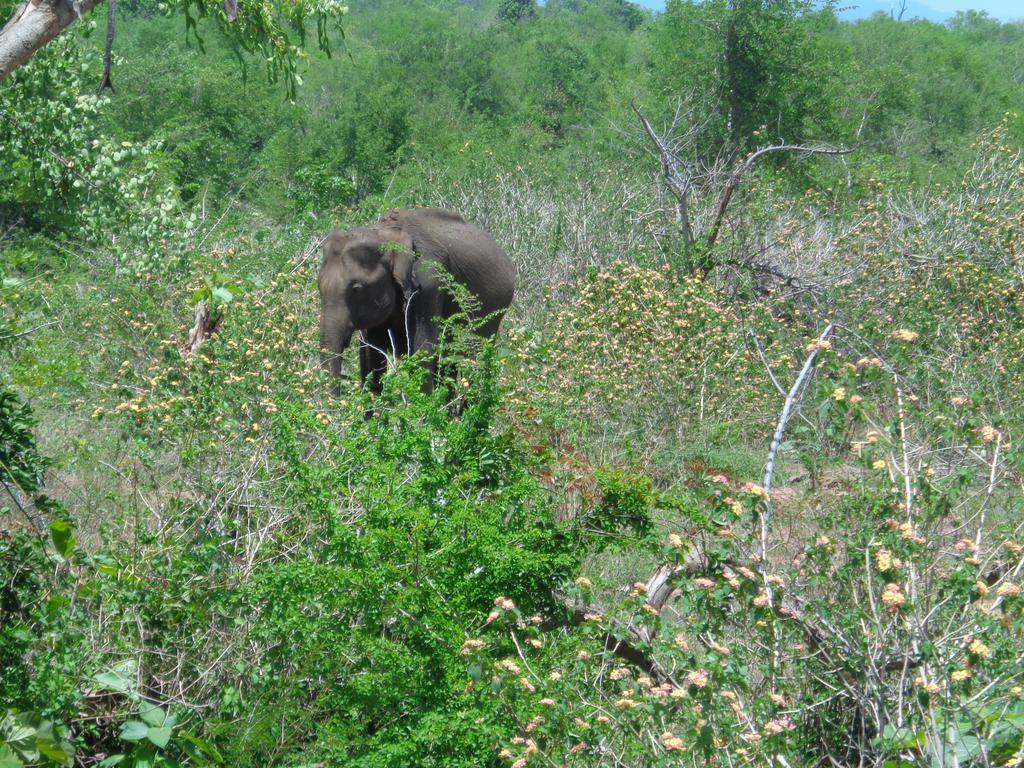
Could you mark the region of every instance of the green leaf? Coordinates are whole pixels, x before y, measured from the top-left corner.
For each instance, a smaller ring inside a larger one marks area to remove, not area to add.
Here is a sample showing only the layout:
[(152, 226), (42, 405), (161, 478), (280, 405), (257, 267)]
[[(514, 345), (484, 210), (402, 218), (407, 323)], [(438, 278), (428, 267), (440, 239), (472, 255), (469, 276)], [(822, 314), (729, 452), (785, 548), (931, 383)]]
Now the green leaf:
[(220, 303), (226, 304), (231, 302), (233, 300), (234, 296), (230, 290), (223, 286), (219, 286), (213, 289), (212, 296)]
[(145, 705), (140, 711), (140, 716), (145, 723), (152, 727), (156, 728), (163, 727), (167, 718), (167, 713), (160, 707), (153, 705)]
[(53, 738), (44, 738), (42, 737), (37, 739), (37, 745), (39, 753), (58, 765), (69, 766), (73, 764), (74, 751), (70, 744)]
[(130, 720), (123, 723), (120, 735), (123, 740), (128, 741), (138, 741), (147, 737), (149, 728), (144, 722), (136, 720)]
[(116, 754), (108, 757), (98, 764), (97, 768), (110, 768), (121, 764), (125, 760), (126, 756), (122, 754)]
[(918, 748), (924, 745), (925, 738), (924, 734), (920, 732), (916, 733), (906, 727), (896, 728), (888, 723), (883, 730), (882, 741), (886, 747), (894, 749), (903, 749)]
[(36, 733), (36, 729), (30, 726), (22, 724), (11, 727), (6, 736), (5, 741), (15, 749), (20, 752), (30, 748), (35, 739)]
[(23, 764), (15, 755), (8, 745), (4, 744), (0, 744), (0, 768), (22, 768)]
[(133, 768), (151, 768), (154, 764), (156, 753), (150, 746), (136, 751), (132, 754)]
[(956, 743), (956, 753), (958, 761), (961, 765), (967, 763), (981, 753), (982, 745), (980, 739), (975, 736), (967, 734), (960, 735)]
[(123, 676), (116, 672), (103, 672), (95, 676), (93, 680), (104, 688), (111, 691), (124, 694), (130, 694), (134, 689), (133, 683)]
[(61, 556), (66, 558), (70, 556), (76, 541), (73, 535), (73, 526), (67, 521), (58, 519), (51, 522), (50, 526), (51, 536), (55, 547), (57, 551)]
[(166, 747), (172, 735), (172, 728), (168, 727), (150, 727), (147, 732), (146, 738), (155, 745), (162, 749)]
[(178, 742), (186, 754), (200, 766), (212, 764), (219, 764), (223, 762), (223, 758), (220, 754), (214, 747), (204, 740), (186, 732), (181, 732), (178, 736)]

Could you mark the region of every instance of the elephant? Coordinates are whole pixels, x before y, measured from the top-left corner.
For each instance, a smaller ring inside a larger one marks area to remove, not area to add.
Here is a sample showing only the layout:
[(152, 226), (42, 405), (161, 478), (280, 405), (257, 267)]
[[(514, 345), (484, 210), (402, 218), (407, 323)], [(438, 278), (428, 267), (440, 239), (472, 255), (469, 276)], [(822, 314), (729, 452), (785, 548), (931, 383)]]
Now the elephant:
[[(430, 353), (439, 341), (440, 321), (462, 311), (451, 290), (446, 289), (446, 273), (475, 299), (471, 319), (476, 333), (486, 339), (494, 336), (514, 295), (516, 278), (514, 266), (506, 253), (484, 229), (465, 221), (459, 213), (435, 208), (393, 209), (371, 226), (333, 231), (325, 239), (318, 283), (321, 305), (320, 330), (321, 362), (335, 382), (341, 373), (341, 356), (356, 330), (363, 338), (359, 349), (360, 379), (370, 381), (370, 391), (379, 393), (388, 353), (398, 356), (425, 350), (428, 375), (423, 389), (430, 392), (438, 380), (437, 361)], [(341, 387), (336, 382), (332, 389), (337, 394)]]

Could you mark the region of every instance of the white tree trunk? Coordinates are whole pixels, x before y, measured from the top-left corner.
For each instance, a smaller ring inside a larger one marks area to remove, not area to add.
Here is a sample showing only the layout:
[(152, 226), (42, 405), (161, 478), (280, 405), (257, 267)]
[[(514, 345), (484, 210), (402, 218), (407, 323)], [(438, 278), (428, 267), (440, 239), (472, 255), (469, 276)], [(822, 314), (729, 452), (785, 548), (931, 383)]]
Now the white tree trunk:
[(19, 7), (0, 32), (0, 81), (4, 80), (11, 72), (24, 63), (39, 49), (60, 34), (78, 18), (97, 4), (98, 0), (35, 0), (30, 0)]

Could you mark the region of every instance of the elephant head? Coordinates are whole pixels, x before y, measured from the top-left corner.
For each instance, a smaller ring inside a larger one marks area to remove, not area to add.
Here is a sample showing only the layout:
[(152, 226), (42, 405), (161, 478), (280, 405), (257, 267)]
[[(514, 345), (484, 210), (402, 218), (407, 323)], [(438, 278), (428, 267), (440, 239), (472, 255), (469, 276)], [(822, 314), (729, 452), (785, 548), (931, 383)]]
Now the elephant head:
[(355, 331), (362, 331), (381, 325), (402, 310), (402, 306), (415, 289), (414, 263), (416, 258), (412, 238), (400, 228), (380, 224), (375, 226), (332, 232), (324, 242), (324, 256), (318, 279), (321, 304), (320, 341), (322, 365), (335, 377), (340, 375), (341, 357)]

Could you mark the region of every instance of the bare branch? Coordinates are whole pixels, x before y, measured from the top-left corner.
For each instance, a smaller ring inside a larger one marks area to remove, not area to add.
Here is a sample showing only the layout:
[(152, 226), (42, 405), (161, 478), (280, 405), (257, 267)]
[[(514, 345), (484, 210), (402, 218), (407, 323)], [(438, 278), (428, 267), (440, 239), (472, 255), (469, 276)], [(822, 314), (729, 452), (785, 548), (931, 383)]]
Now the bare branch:
[(822, 344), (832, 332), (835, 326), (835, 322), (830, 322), (814, 344), (812, 349), (800, 373), (791, 388), (787, 397), (773, 436), (763, 479), (763, 487), (770, 497), (771, 487), (777, 454), (781, 443), (784, 432), (790, 418), (792, 407), (811, 369), (814, 360)]
[(690, 220), (687, 197), (691, 184), (690, 178), (680, 173), (674, 152), (669, 147), (665, 141), (657, 134), (634, 101), (630, 106), (639, 119), (645, 131), (657, 149), (662, 164), (664, 177), (670, 189), (677, 200), (677, 217), (683, 228), (685, 240), (687, 247), (692, 246), (694, 241), (694, 237)]
[(712, 247), (715, 243), (730, 202), (734, 192), (742, 180), (743, 176), (755, 165), (758, 160), (771, 153), (784, 152), (792, 152), (802, 155), (845, 155), (853, 151), (852, 149), (828, 147), (824, 145), (818, 146), (795, 145), (783, 143), (762, 148), (750, 154), (742, 164), (731, 173), (722, 195), (718, 208), (717, 214), (706, 241), (707, 247)]
[[(655, 638), (656, 630), (629, 625), (619, 634), (613, 627), (605, 632), (602, 639), (604, 649), (646, 673), (659, 685), (668, 684), (677, 688), (681, 686), (646, 648)], [(647, 606), (659, 614), (676, 593), (679, 578), (705, 573), (710, 567), (701, 545), (697, 542), (687, 554), (681, 564), (662, 564), (647, 582)], [(786, 596), (773, 605), (774, 614), (781, 620), (794, 622), (811, 651), (821, 655), (827, 663), (833, 661), (827, 643), (827, 632), (804, 615), (795, 597)], [(603, 612), (585, 605), (572, 604), (567, 606), (569, 613), (565, 623), (570, 626), (578, 626), (589, 620), (608, 620)], [(765, 575), (761, 567), (751, 566), (751, 570)], [(735, 568), (738, 564), (725, 561), (724, 566)]]

